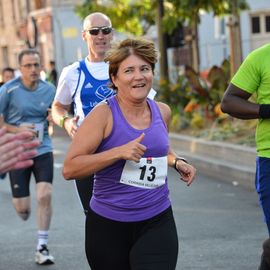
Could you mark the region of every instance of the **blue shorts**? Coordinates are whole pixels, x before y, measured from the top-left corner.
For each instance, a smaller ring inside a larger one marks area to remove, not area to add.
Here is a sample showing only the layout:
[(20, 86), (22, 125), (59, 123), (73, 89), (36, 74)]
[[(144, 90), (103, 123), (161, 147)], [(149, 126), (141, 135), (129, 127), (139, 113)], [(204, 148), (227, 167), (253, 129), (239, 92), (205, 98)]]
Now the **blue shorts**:
[(33, 172), (35, 179), (36, 183), (45, 182), (52, 183), (53, 179), (53, 152), (49, 152), (33, 158), (34, 163), (31, 167), (27, 168), (10, 171), (9, 174), (10, 181), (12, 193), (13, 198), (17, 198), (28, 197), (30, 194), (30, 180), (32, 172)]
[(270, 223), (270, 158), (262, 157), (257, 157), (256, 162), (256, 172), (255, 183), (256, 189), (259, 195), (259, 201), (263, 211), (266, 223)]

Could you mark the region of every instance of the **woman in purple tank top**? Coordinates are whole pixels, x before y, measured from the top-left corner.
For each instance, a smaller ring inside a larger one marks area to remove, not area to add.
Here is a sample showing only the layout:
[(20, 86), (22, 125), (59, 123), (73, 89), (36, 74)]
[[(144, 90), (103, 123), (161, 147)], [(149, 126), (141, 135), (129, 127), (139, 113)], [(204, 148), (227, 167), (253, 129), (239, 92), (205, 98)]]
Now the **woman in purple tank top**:
[(171, 114), (171, 110), (166, 104), (148, 99), (148, 94), (152, 86), (155, 64), (157, 60), (157, 52), (152, 41), (141, 39), (126, 39), (111, 49), (105, 61), (109, 63), (109, 75), (112, 83), (111, 87), (116, 90), (117, 94), (94, 108), (85, 119), (73, 140), (64, 163), (63, 174), (66, 179), (78, 179), (91, 174), (95, 175), (93, 195), (89, 203), (90, 207), (86, 222), (85, 248), (88, 261), (92, 270), (137, 270), (141, 269), (150, 270), (174, 270), (176, 266), (178, 253), (178, 238), (169, 196), (167, 180), (167, 172), (168, 166), (173, 167), (179, 172), (181, 179), (189, 185), (193, 182), (197, 170), (182, 158), (177, 156), (169, 145), (168, 130)]

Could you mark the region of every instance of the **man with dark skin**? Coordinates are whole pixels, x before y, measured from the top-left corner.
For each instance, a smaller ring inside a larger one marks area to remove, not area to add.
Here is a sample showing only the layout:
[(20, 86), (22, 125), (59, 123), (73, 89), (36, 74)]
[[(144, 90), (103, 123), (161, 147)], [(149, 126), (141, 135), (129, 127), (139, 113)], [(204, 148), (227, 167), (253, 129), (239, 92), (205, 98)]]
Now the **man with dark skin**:
[[(256, 166), (256, 174), (255, 181), (256, 189), (259, 195), (259, 201), (263, 211), (269, 235), (270, 235), (270, 151), (270, 71), (269, 67), (270, 55), (270, 42), (250, 53), (240, 67), (232, 79), (223, 97), (221, 104), (221, 108), (223, 112), (240, 119), (258, 119), (258, 124), (256, 130), (256, 147), (257, 151)], [(270, 239), (267, 239), (263, 244), (263, 251), (259, 270), (263, 270), (270, 269)], [(256, 94), (256, 103), (249, 100), (249, 98), (254, 94)]]

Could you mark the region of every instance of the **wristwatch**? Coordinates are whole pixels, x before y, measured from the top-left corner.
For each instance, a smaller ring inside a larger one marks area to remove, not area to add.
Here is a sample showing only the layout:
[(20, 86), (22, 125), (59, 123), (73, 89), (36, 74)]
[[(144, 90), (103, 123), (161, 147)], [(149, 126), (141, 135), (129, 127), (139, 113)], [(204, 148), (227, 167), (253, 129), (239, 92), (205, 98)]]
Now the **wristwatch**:
[(188, 163), (186, 159), (182, 157), (176, 157), (173, 162), (174, 162), (173, 165), (175, 170), (177, 170), (177, 169), (176, 165), (178, 160), (185, 161), (183, 162)]
[(67, 118), (69, 118), (69, 115), (68, 114), (64, 114), (60, 120), (60, 127), (63, 128), (64, 128), (64, 123)]

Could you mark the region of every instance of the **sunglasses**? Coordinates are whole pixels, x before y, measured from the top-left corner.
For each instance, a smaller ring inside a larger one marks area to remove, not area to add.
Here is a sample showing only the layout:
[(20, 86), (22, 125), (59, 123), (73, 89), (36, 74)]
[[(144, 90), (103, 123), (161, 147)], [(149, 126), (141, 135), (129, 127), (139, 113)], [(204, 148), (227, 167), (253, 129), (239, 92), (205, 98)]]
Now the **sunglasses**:
[(30, 64), (20, 65), (25, 68), (30, 69), (31, 67), (38, 68), (40, 67), (40, 64), (38, 63), (34, 63), (32, 64), (28, 63)]
[(107, 35), (111, 33), (112, 31), (112, 27), (102, 26), (104, 27), (94, 27), (88, 30), (84, 30), (87, 32), (91, 35), (98, 35), (100, 31), (101, 31), (103, 35)]

